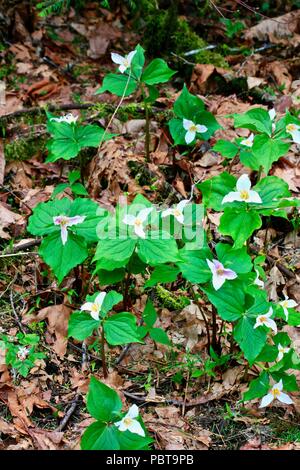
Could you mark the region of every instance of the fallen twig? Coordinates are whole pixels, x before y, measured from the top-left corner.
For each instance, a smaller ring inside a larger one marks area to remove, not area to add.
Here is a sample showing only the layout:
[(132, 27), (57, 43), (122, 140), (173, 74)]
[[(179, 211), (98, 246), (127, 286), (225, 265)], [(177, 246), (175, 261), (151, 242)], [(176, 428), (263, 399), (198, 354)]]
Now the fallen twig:
[(55, 431), (57, 432), (61, 432), (66, 426), (71, 417), (75, 410), (77, 406), (79, 399), (79, 394), (77, 394), (71, 404), (69, 408), (61, 422)]
[(20, 320), (14, 305), (13, 295), (13, 291), (11, 289), (10, 291), (10, 302), (13, 313), (17, 324), (22, 332), (25, 334), (25, 330)]
[[(286, 267), (270, 256), (265, 254), (267, 262), (271, 265), (269, 266), (273, 267), (275, 264), (276, 266), (282, 274), (286, 275), (289, 279), (293, 279), (295, 278), (295, 274), (290, 270)], [(250, 247), (250, 248), (254, 253), (259, 254), (260, 252), (255, 246), (251, 244)]]

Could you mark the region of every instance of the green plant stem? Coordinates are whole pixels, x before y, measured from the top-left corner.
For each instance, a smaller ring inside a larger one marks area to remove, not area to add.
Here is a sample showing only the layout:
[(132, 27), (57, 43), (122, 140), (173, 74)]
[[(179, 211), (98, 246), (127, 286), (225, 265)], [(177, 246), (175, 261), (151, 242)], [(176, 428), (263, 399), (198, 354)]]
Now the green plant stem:
[(198, 307), (200, 311), (202, 317), (205, 324), (207, 336), (207, 351), (210, 356), (210, 347), (211, 343), (210, 336), (209, 325), (206, 317), (202, 310), (202, 308), (198, 300), (191, 284), (189, 284), (189, 290), (193, 299), (195, 303)]
[(108, 376), (108, 372), (106, 363), (105, 352), (105, 346), (104, 329), (102, 325), (100, 336), (101, 342), (101, 352), (102, 366), (104, 378), (107, 378)]
[(124, 284), (123, 299), (123, 307), (125, 311), (127, 310), (129, 302), (128, 303), (129, 297), (129, 290), (131, 278), (129, 273), (127, 273), (125, 279)]
[(260, 166), (257, 174), (257, 183), (260, 181), (263, 170), (263, 166)]
[(218, 350), (217, 331), (217, 314), (216, 310), (214, 306), (212, 306), (212, 339), (211, 343), (214, 350), (216, 353)]
[(147, 103), (145, 103), (145, 117), (146, 121), (145, 130), (145, 153), (146, 161), (149, 162), (150, 160), (150, 123), (149, 108)]
[(80, 159), (80, 179), (82, 184), (84, 185), (84, 161), (82, 153), (81, 152), (79, 157)]

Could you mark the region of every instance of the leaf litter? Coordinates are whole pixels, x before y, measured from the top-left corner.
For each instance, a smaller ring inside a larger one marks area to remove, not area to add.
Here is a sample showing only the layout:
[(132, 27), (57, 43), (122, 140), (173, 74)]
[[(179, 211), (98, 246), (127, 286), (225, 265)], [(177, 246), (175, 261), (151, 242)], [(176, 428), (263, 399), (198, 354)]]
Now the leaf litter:
[[(160, 320), (175, 345), (179, 364), (173, 366), (182, 376), (181, 382), (175, 382), (166, 358), (166, 347), (146, 339), (146, 346), (132, 345), (118, 369), (111, 367), (108, 385), (120, 392), (123, 400), (129, 400), (123, 391), (145, 400), (144, 422), (155, 436), (157, 448), (166, 450), (228, 448), (232, 438), (226, 416), (226, 406), (233, 410), (233, 420), (241, 426), (236, 430), (235, 447), (244, 450), (284, 450), (299, 449), (298, 443), (274, 444), (264, 416), (259, 410), (254, 418), (248, 409), (243, 416), (236, 405), (237, 392), (243, 390), (245, 383), (242, 365), (232, 363), (226, 371), (217, 370), (215, 377), (202, 377), (192, 382), (185, 367), (187, 351), (204, 354), (206, 346), (205, 323), (197, 306), (193, 303), (180, 309), (160, 308)], [(97, 359), (88, 345), (86, 352), (79, 343), (70, 344), (67, 339), (67, 322), (72, 309), (65, 294), (59, 289), (52, 291), (42, 273), (43, 267), (28, 259), (19, 267), (20, 258), (5, 267), (7, 276), (15, 280), (12, 288), (27, 294), (21, 320), (26, 329), (42, 324), (48, 358), (32, 370), (28, 380), (15, 380), (1, 358), (0, 367), (0, 401), (7, 409), (0, 418), (0, 432), (5, 437), (0, 447), (8, 449), (32, 449), (49, 450), (78, 448), (80, 434), (91, 421), (80, 402), (65, 432), (56, 431), (65, 409), (77, 394), (85, 396), (88, 387), (90, 367), (96, 367)], [(27, 80), (18, 87), (7, 86), (5, 108), (0, 104), (0, 116), (39, 104), (72, 102), (72, 93), (82, 92), (80, 99), (101, 103), (102, 97), (91, 97), (94, 92), (81, 84), (87, 79), (94, 84), (93, 72), (97, 69), (97, 82), (102, 80), (102, 72), (97, 62), (107, 65), (107, 52), (118, 47), (123, 33), (114, 23), (86, 17), (83, 24), (72, 18), (70, 28), (58, 18), (54, 20), (61, 29), (57, 39), (51, 38), (37, 21), (33, 35), (28, 32), (20, 15), (16, 14), (16, 42), (9, 47), (16, 73)], [(92, 157), (86, 171), (89, 193), (111, 211), (124, 190), (131, 196), (140, 193), (155, 199), (152, 188), (153, 183), (162, 197), (186, 198), (190, 191), (191, 173), (197, 182), (218, 174), (223, 170), (220, 158), (209, 148), (195, 148), (189, 160), (181, 155), (175, 156), (165, 132), (159, 131), (155, 120), (152, 124), (151, 163), (146, 166), (143, 154), (143, 119), (130, 118), (126, 123), (113, 120), (112, 129), (120, 135), (113, 141), (105, 142)], [(245, 100), (237, 93), (221, 95), (218, 84), (221, 80), (230, 85), (234, 78), (247, 77), (247, 90), (261, 90), (271, 80), (283, 88), (282, 95), (266, 96), (269, 105), (280, 107), (283, 94), (298, 103), (293, 57), (277, 59), (256, 54), (228, 70), (209, 64), (196, 64), (190, 82), (191, 91), (201, 96), (225, 128), (218, 131), (216, 137), (230, 139), (247, 135), (235, 130), (226, 115), (236, 112), (244, 112), (257, 106), (250, 94)], [(5, 182), (13, 192), (2, 192), (0, 206), (0, 242), (24, 235), (26, 219), (35, 205), (50, 198), (54, 183), (59, 181), (59, 167), (52, 164), (52, 177), (45, 181), (50, 176), (39, 156), (21, 161), (5, 161), (2, 141), (0, 147), (0, 183)], [(264, 20), (247, 30), (244, 37), (248, 41), (267, 40), (274, 44), (294, 48), (299, 45), (298, 10), (271, 20)], [(293, 193), (299, 196), (299, 175), (297, 152), (290, 152), (288, 163), (280, 161), (274, 165), (273, 174), (284, 179)], [(275, 264), (270, 270), (268, 290), (272, 299), (277, 302), (284, 286), (288, 286), (289, 293), (298, 299), (299, 278), (288, 281)], [(271, 247), (273, 257), (280, 260), (292, 256), (285, 237), (279, 246)], [(176, 97), (176, 91), (170, 86), (161, 101), (166, 112)], [(70, 61), (86, 72), (70, 79), (64, 65)], [(41, 62), (36, 41), (45, 42), (45, 54), (50, 60), (50, 65)], [(84, 54), (74, 42), (75, 37), (84, 37), (89, 50)], [(13, 315), (3, 325), (4, 331), (16, 334)], [(289, 326), (295, 346), (299, 346), (299, 330)], [(17, 130), (8, 122), (7, 131), (10, 139), (15, 139)], [(258, 235), (257, 243), (264, 245), (267, 232), (264, 228)], [(208, 224), (219, 225), (215, 213), (208, 213)], [(231, 166), (232, 174), (241, 174), (239, 163)], [(135, 309), (140, 316), (144, 308), (138, 300)], [(22, 131), (30, 132), (31, 124), (23, 122)], [(298, 257), (290, 263), (300, 270)], [(180, 405), (167, 404), (168, 399), (177, 401)], [(68, 280), (70, 289), (74, 287), (74, 278)], [(178, 286), (170, 286), (175, 296)], [(39, 308), (32, 301), (39, 297)], [(115, 353), (110, 352), (112, 365)], [(84, 366), (84, 353), (88, 364)]]

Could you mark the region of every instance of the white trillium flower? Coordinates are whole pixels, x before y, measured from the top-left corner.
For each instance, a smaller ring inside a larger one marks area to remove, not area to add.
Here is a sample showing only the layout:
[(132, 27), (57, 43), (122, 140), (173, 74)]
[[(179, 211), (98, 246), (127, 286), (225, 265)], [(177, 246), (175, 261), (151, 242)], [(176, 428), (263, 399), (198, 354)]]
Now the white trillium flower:
[(294, 143), (300, 144), (300, 126), (292, 123), (291, 123), (286, 126), (286, 132), (290, 134), (291, 134), (292, 138)]
[(113, 62), (119, 65), (119, 71), (123, 74), (127, 69), (131, 67), (131, 63), (133, 58), (137, 51), (135, 50), (133, 51), (132, 51), (128, 54), (124, 56), (124, 57), (116, 53), (111, 53), (111, 58)]
[(256, 268), (255, 270), (256, 274), (257, 275), (255, 281), (254, 279), (254, 284), (258, 286), (263, 288), (264, 286), (264, 282), (260, 279), (259, 278), (259, 272)]
[(276, 335), (277, 331), (277, 326), (274, 320), (270, 318), (272, 316), (273, 312), (273, 308), (271, 306), (269, 310), (267, 313), (260, 315), (256, 318), (256, 322), (254, 326), (254, 329), (264, 325), (273, 330)]
[(240, 145), (242, 145), (246, 146), (250, 148), (253, 146), (254, 135), (252, 132), (248, 137), (240, 142)]
[(291, 348), (287, 347), (282, 346), (279, 342), (278, 347), (278, 353), (277, 360), (278, 362), (282, 360), (283, 356), (291, 350), (289, 349)]
[(122, 419), (122, 420), (115, 423), (114, 423), (117, 428), (118, 426), (119, 431), (123, 432), (128, 430), (132, 433), (137, 434), (143, 437), (145, 437), (145, 433), (141, 425), (137, 419), (139, 412), (137, 405), (133, 404), (129, 409), (127, 413)]
[(211, 261), (209, 259), (205, 259), (212, 273), (212, 283), (215, 290), (216, 290), (220, 289), (226, 280), (232, 280), (238, 277), (237, 276), (237, 275), (233, 270), (224, 268), (223, 264), (216, 260), (215, 259)]
[(286, 394), (282, 392), (283, 386), (282, 380), (275, 384), (274, 385), (268, 394), (263, 397), (259, 406), (259, 408), (265, 407), (269, 405), (274, 399), (278, 399), (281, 402), (287, 404), (293, 404), (293, 402), (291, 398)]
[(289, 308), (293, 308), (297, 306), (298, 305), (293, 299), (289, 299), (287, 295), (285, 294), (284, 293), (285, 300), (279, 302), (279, 304), (283, 309), (286, 319), (287, 322), (288, 320), (289, 313), (288, 310)]
[(70, 112), (69, 114), (56, 118), (52, 118), (49, 120), (53, 121), (60, 122), (65, 122), (69, 124), (76, 123), (78, 116), (73, 116)]
[(240, 201), (238, 202), (257, 203), (262, 203), (262, 201), (258, 193), (258, 192), (251, 190), (251, 182), (247, 174), (243, 174), (237, 181), (236, 187), (237, 191), (232, 191), (227, 194), (222, 200), (222, 204), (229, 202)]
[(27, 347), (19, 347), (17, 354), (17, 356), (20, 361), (24, 361), (27, 357), (29, 353), (29, 348)]
[(276, 116), (276, 112), (275, 108), (273, 108), (268, 111), (268, 113), (270, 118), (272, 122), (272, 132), (274, 132), (276, 128), (276, 126), (275, 122), (272, 121), (274, 121)]
[(61, 215), (53, 217), (53, 221), (55, 225), (60, 225), (61, 229), (61, 236), (62, 244), (65, 245), (67, 241), (68, 235), (67, 227), (71, 226), (76, 225), (83, 222), (85, 220), (86, 216), (80, 216), (68, 217), (64, 215)]
[(137, 236), (141, 238), (145, 238), (146, 236), (144, 229), (143, 224), (146, 220), (148, 216), (153, 209), (154, 208), (147, 208), (142, 210), (135, 216), (130, 214), (126, 214), (123, 219), (123, 223), (134, 227), (134, 231)]
[(173, 215), (180, 224), (183, 224), (184, 222), (184, 216), (183, 212), (185, 207), (190, 201), (191, 200), (183, 200), (179, 202), (175, 207), (167, 209), (166, 210), (162, 212), (162, 217), (166, 217), (170, 215)]
[(186, 134), (185, 135), (185, 140), (187, 144), (189, 144), (195, 139), (196, 135), (196, 133), (204, 133), (209, 129), (204, 125), (196, 124), (192, 121), (187, 119), (183, 119), (183, 126), (185, 130), (187, 130)]
[(273, 108), (269, 110), (268, 113), (271, 120), (272, 121), (274, 120), (276, 116), (276, 112), (275, 108)]
[(98, 294), (99, 295), (95, 298), (94, 302), (87, 302), (82, 305), (80, 309), (82, 311), (89, 311), (92, 318), (97, 321), (99, 320), (99, 315), (104, 299), (106, 295), (106, 292), (102, 292)]

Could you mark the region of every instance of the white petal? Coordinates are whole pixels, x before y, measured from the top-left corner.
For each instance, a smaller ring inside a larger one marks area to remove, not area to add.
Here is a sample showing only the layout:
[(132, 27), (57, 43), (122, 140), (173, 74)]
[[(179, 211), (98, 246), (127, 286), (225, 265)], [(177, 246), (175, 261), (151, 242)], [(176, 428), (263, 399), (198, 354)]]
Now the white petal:
[(293, 404), (293, 400), (286, 394), (282, 392), (277, 396), (277, 398), (278, 400), (283, 403), (288, 404)]
[(73, 217), (69, 217), (68, 220), (67, 225), (70, 226), (75, 225), (81, 223), (85, 220), (86, 216), (75, 216)]
[(197, 132), (199, 133), (203, 133), (207, 132), (208, 128), (206, 126), (202, 125), (198, 125), (200, 124), (196, 125)]
[(212, 283), (215, 290), (217, 290), (221, 288), (225, 281), (226, 280), (224, 276), (216, 275), (218, 274), (213, 274)]
[(282, 351), (279, 351), (277, 358), (277, 361), (280, 362), (283, 357), (283, 355), (284, 355)]
[(176, 208), (180, 211), (184, 211), (183, 210), (185, 207), (190, 201), (191, 200), (187, 200), (185, 199), (181, 201), (177, 204)]
[(137, 52), (137, 50), (133, 50), (135, 51), (131, 51), (127, 56), (128, 63), (131, 64), (133, 58)]
[(272, 121), (273, 121), (276, 115), (276, 111), (275, 108), (272, 108), (272, 109), (268, 111), (269, 116)]
[(61, 217), (63, 216), (54, 216), (53, 219), (53, 223), (56, 225), (60, 225), (61, 221)]
[(255, 278), (254, 284), (259, 286), (260, 287), (264, 287), (264, 283), (263, 281), (259, 279), (259, 272), (256, 268), (255, 271), (257, 275), (256, 280)]
[(146, 237), (146, 235), (144, 229), (142, 225), (135, 225), (134, 228), (135, 234), (139, 237), (145, 239)]
[(122, 64), (122, 65), (119, 66), (119, 70), (122, 74), (126, 71), (127, 67), (128, 66), (126, 66)]
[(83, 304), (80, 309), (82, 311), (90, 311), (92, 309), (93, 303), (94, 302), (87, 302)]
[(274, 320), (270, 319), (266, 319), (268, 320), (264, 324), (273, 330), (276, 335), (277, 333), (277, 326)]
[(262, 202), (261, 198), (257, 192), (253, 190), (250, 190), (249, 193), (249, 198), (247, 202), (254, 203), (262, 203)]
[(68, 235), (67, 227), (65, 226), (61, 226), (61, 236), (62, 244), (65, 245), (67, 241)]
[(195, 125), (194, 124), (193, 121), (185, 119), (183, 119), (183, 125), (184, 129), (189, 130), (191, 126)]
[(127, 225), (134, 225), (135, 223), (136, 217), (130, 214), (126, 214), (123, 219), (123, 223)]
[(295, 143), (300, 144), (300, 131), (298, 130), (294, 130), (296, 131), (290, 132), (292, 136), (292, 138), (294, 142)]
[(99, 304), (99, 310), (101, 307), (103, 302), (106, 295), (106, 292), (100, 292), (96, 298), (95, 297), (95, 302), (98, 306)]
[(243, 174), (237, 181), (236, 187), (239, 192), (244, 190), (249, 191), (251, 187), (251, 182), (247, 174)]
[(253, 143), (251, 142), (250, 142), (249, 138), (245, 139), (240, 142), (241, 145), (249, 147), (252, 147)]
[(211, 261), (208, 259), (206, 259), (207, 265), (208, 263), (209, 268), (214, 276), (214, 273), (215, 275), (216, 269), (215, 264)]
[(147, 219), (148, 215), (152, 212), (153, 208), (152, 206), (151, 208), (147, 208), (142, 210), (138, 213), (137, 218), (141, 220), (143, 222)]
[(127, 417), (131, 417), (129, 418), (134, 419), (138, 417), (139, 413), (139, 409), (137, 405), (135, 404), (133, 405), (129, 408), (127, 415), (125, 416)]
[(189, 131), (189, 129), (185, 135), (185, 140), (187, 144), (189, 144), (195, 139), (196, 133), (193, 131)]
[(90, 314), (93, 319), (97, 321), (99, 320), (99, 311), (90, 311)]
[(174, 215), (174, 209), (170, 208), (171, 209), (166, 209), (166, 210), (162, 212), (162, 217), (166, 217), (170, 215)]
[(266, 314), (264, 314), (262, 315), (268, 318), (272, 316), (273, 314), (273, 309), (271, 306)]
[(280, 381), (273, 386), (273, 388), (276, 388), (280, 391), (282, 391), (283, 387), (283, 383), (281, 378)]
[(225, 196), (224, 197), (222, 201), (222, 204), (229, 202), (240, 201), (242, 201), (241, 197), (239, 192), (235, 192), (231, 191)]
[(285, 307), (283, 307), (284, 314), (286, 319), (286, 321), (288, 321), (289, 313), (287, 308)]
[(292, 299), (288, 299), (287, 302), (287, 307), (289, 308), (293, 308), (297, 306), (297, 302), (296, 302)]
[(111, 58), (113, 62), (119, 65), (122, 65), (124, 62), (124, 57), (123, 57), (120, 55), (116, 53), (111, 53)]
[(128, 430), (128, 426), (124, 423), (124, 419), (123, 419), (119, 422), (114, 424), (119, 428), (119, 431), (123, 432)]
[(259, 317), (257, 317), (256, 320), (256, 322), (253, 328), (255, 329), (259, 327), (260, 325), (261, 327), (261, 323), (259, 321)]
[(184, 222), (184, 216), (182, 213), (178, 215), (175, 215), (176, 220), (181, 224), (185, 223)]
[(136, 434), (137, 434), (143, 437), (145, 436), (145, 433), (139, 422), (137, 420), (133, 420), (133, 422), (128, 426), (128, 430), (133, 433)]
[(265, 407), (269, 405), (274, 399), (274, 396), (270, 393), (269, 393), (263, 397), (259, 406), (259, 408)]
[(233, 280), (237, 278), (238, 277), (236, 273), (236, 272), (232, 271), (234, 270), (228, 269), (224, 269), (224, 275), (223, 275), (226, 280)]

